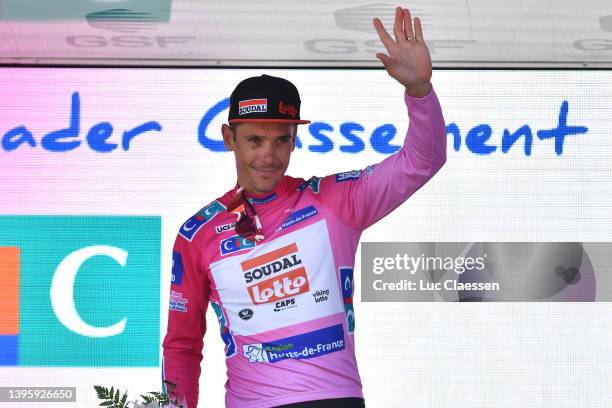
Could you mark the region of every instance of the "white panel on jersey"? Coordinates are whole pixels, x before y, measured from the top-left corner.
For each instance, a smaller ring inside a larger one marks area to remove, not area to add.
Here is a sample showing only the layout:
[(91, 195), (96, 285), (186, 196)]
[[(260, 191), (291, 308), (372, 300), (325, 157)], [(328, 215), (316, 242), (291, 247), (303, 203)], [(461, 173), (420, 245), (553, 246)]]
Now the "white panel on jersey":
[(251, 335), (304, 322), (338, 313), (344, 312), (338, 285), (329, 236), (325, 220), (313, 224), (256, 247), (247, 254), (234, 256), (211, 264), (211, 272), (228, 320), (228, 327), (237, 335)]

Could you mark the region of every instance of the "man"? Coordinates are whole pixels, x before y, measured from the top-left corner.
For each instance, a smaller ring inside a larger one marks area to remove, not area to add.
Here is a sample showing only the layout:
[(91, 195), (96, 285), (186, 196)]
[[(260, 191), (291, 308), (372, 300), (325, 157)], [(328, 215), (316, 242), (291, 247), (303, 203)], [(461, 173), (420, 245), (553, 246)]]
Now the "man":
[(415, 31), (409, 11), (397, 8), (393, 39), (376, 18), (374, 25), (389, 54), (377, 54), (390, 75), (404, 86), (410, 122), (407, 136), (400, 151), (374, 166), (321, 178), (297, 179), (285, 175), (295, 143), (297, 125), (309, 122), (299, 118), (300, 101), (297, 89), (286, 80), (265, 75), (246, 79), (237, 86), (230, 99), (229, 125), (222, 125), (224, 144), (235, 155), (237, 174), (236, 186), (189, 218), (180, 229), (173, 248), (173, 280), (171, 288), (168, 330), (163, 343), (165, 379), (177, 385), (172, 395), (185, 398), (189, 408), (196, 408), (207, 304), (211, 304), (218, 318), (225, 347), (228, 378), (226, 385), (226, 406), (231, 408), (302, 407), (320, 408), (365, 407), (355, 356), (355, 322), (352, 304), (354, 259), (361, 232), (398, 206), (430, 179), (444, 164), (446, 157), (446, 132), (440, 105), (430, 83), (432, 67), (419, 19), (415, 19)]

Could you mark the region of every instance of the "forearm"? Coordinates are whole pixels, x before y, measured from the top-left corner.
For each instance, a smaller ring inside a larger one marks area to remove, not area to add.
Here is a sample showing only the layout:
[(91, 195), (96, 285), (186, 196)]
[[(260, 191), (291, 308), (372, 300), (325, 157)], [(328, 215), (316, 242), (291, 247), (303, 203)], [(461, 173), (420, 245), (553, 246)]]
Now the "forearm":
[(164, 358), (163, 367), (163, 380), (171, 382), (176, 387), (171, 391), (171, 386), (165, 385), (172, 399), (176, 399), (180, 401), (184, 399), (187, 403), (189, 408), (193, 408), (197, 406), (199, 390), (199, 379), (201, 372), (200, 365), (202, 358), (202, 354), (186, 349), (180, 349), (167, 345), (165, 340), (163, 354)]
[(405, 102), (407, 106), (409, 119), (409, 126), (403, 146), (412, 166), (425, 174), (426, 181), (430, 178), (442, 167), (446, 160), (446, 129), (441, 107), (434, 89), (430, 87), (429, 91), (425, 96), (415, 97), (405, 92)]

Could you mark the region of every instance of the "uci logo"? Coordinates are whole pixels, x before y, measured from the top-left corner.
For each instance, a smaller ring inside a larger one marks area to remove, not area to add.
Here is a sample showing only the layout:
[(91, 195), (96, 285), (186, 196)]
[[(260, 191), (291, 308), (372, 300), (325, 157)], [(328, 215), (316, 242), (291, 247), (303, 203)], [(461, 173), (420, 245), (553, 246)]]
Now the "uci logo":
[(231, 223), (229, 224), (225, 224), (217, 226), (215, 228), (216, 233), (218, 234), (235, 229), (235, 223)]
[[(0, 294), (5, 305), (0, 316), (0, 366), (158, 366), (159, 331), (156, 325), (159, 321), (160, 235), (160, 217), (0, 216)], [(147, 302), (133, 302), (133, 294), (146, 290)], [(141, 234), (150, 238), (145, 241), (129, 238)]]

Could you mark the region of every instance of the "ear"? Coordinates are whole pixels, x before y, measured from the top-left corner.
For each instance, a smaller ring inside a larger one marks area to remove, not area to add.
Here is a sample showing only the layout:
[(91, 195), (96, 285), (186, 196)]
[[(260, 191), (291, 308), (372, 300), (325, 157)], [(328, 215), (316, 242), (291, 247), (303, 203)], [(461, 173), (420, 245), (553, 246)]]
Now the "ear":
[(226, 124), (223, 124), (221, 129), (224, 143), (225, 146), (228, 151), (235, 151), (235, 147), (236, 145), (234, 137), (233, 132), (230, 126)]

